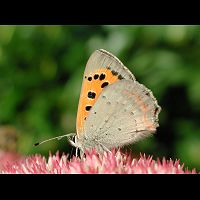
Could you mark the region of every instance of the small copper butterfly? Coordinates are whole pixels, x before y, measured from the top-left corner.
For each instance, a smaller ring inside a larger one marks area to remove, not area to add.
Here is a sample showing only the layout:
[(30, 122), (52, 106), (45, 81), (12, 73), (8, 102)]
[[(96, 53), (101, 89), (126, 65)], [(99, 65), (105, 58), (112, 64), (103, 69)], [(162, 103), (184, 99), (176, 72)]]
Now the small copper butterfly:
[[(154, 133), (159, 125), (158, 124), (158, 115), (161, 109), (151, 91), (141, 84), (137, 82), (133, 74), (123, 64), (119, 59), (107, 51), (102, 49), (94, 51), (87, 63), (83, 77), (82, 86), (79, 102), (77, 116), (76, 126), (77, 134), (74, 133), (56, 137), (56, 139), (60, 139), (65, 136), (75, 136), (75, 141), (69, 140), (73, 146), (80, 149), (82, 153), (86, 150), (94, 148), (100, 153), (111, 149), (115, 147), (120, 147), (137, 141)], [(44, 141), (45, 142), (51, 140), (51, 139)]]

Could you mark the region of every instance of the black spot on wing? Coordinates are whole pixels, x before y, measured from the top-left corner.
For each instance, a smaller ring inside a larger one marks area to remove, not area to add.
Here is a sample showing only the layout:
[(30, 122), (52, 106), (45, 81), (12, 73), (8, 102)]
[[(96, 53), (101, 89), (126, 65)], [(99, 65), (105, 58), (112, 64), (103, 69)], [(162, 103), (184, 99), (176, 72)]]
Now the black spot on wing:
[(92, 77), (88, 77), (88, 81), (92, 81)]
[(96, 80), (99, 78), (99, 74), (95, 74), (94, 77), (95, 81)]
[(150, 96), (150, 93), (148, 92), (146, 92), (145, 95)]
[(109, 83), (108, 82), (104, 82), (101, 86), (101, 88), (102, 88), (106, 87)]
[(86, 111), (91, 111), (89, 110), (93, 107), (91, 106), (87, 106), (85, 107)]
[(114, 76), (117, 76), (118, 74), (118, 72), (117, 72), (113, 70), (111, 71)]
[(89, 91), (88, 94), (88, 98), (93, 99), (95, 98), (96, 94), (97, 93)]
[(118, 76), (119, 81), (120, 80), (124, 79), (120, 73)]
[(99, 80), (104, 80), (106, 76), (106, 75), (102, 73), (99, 78)]

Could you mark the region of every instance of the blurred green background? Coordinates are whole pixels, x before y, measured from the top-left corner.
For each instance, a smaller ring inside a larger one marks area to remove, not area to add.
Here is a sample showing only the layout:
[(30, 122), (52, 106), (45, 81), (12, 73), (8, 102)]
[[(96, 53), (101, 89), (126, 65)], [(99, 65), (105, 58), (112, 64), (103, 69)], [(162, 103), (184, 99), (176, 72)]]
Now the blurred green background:
[(47, 156), (50, 150), (54, 154), (57, 150), (70, 153), (71, 149), (66, 138), (60, 141), (55, 140), (37, 147), (32, 147), (35, 142), (75, 131), (76, 114), (83, 73), (87, 60), (92, 52), (97, 49), (103, 48), (115, 54), (134, 74), (139, 82), (144, 84), (152, 90), (162, 109), (159, 116), (160, 126), (154, 136), (131, 146), (136, 155), (140, 152), (153, 155), (154, 158), (163, 156), (174, 159), (178, 158), (187, 166), (200, 170), (200, 26), (139, 26), (111, 25), (101, 26), (67, 25), (65, 26), (0, 26), (0, 126), (10, 125), (16, 128), (18, 133), (18, 151), (23, 154), (41, 153)]

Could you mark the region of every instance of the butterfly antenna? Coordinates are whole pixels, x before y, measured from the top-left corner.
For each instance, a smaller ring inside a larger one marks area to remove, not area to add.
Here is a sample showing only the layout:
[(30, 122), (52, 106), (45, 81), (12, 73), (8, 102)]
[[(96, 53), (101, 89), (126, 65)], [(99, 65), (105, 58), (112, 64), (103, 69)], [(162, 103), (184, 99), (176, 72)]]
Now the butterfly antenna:
[(71, 133), (67, 134), (55, 137), (45, 140), (44, 141), (35, 143), (33, 146), (37, 146), (47, 142), (55, 139), (59, 140), (65, 137), (75, 136), (74, 135), (76, 134), (74, 133)]

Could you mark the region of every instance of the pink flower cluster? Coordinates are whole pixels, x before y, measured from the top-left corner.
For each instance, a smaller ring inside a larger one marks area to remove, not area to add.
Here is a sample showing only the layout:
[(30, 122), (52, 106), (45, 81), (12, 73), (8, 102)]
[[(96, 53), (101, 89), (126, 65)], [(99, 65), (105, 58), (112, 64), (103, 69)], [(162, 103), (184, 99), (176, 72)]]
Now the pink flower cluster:
[(0, 171), (6, 164), (14, 162), (20, 159), (22, 156), (16, 153), (17, 152), (8, 151), (0, 150)]
[(179, 160), (174, 161), (163, 158), (161, 162), (158, 158), (157, 161), (153, 160), (151, 156), (140, 155), (140, 159), (134, 159), (131, 155), (125, 154), (119, 151), (106, 152), (102, 155), (97, 154), (94, 150), (86, 153), (86, 157), (81, 158), (73, 157), (69, 162), (68, 155), (64, 155), (60, 156), (58, 152), (54, 155), (49, 156), (47, 161), (44, 156), (38, 155), (29, 156), (16, 162), (5, 165), (1, 172), (1, 173), (6, 174), (11, 174), (9, 173), (18, 174), (184, 174), (197, 173), (195, 169), (190, 171), (187, 169), (184, 170), (184, 164), (180, 165)]

